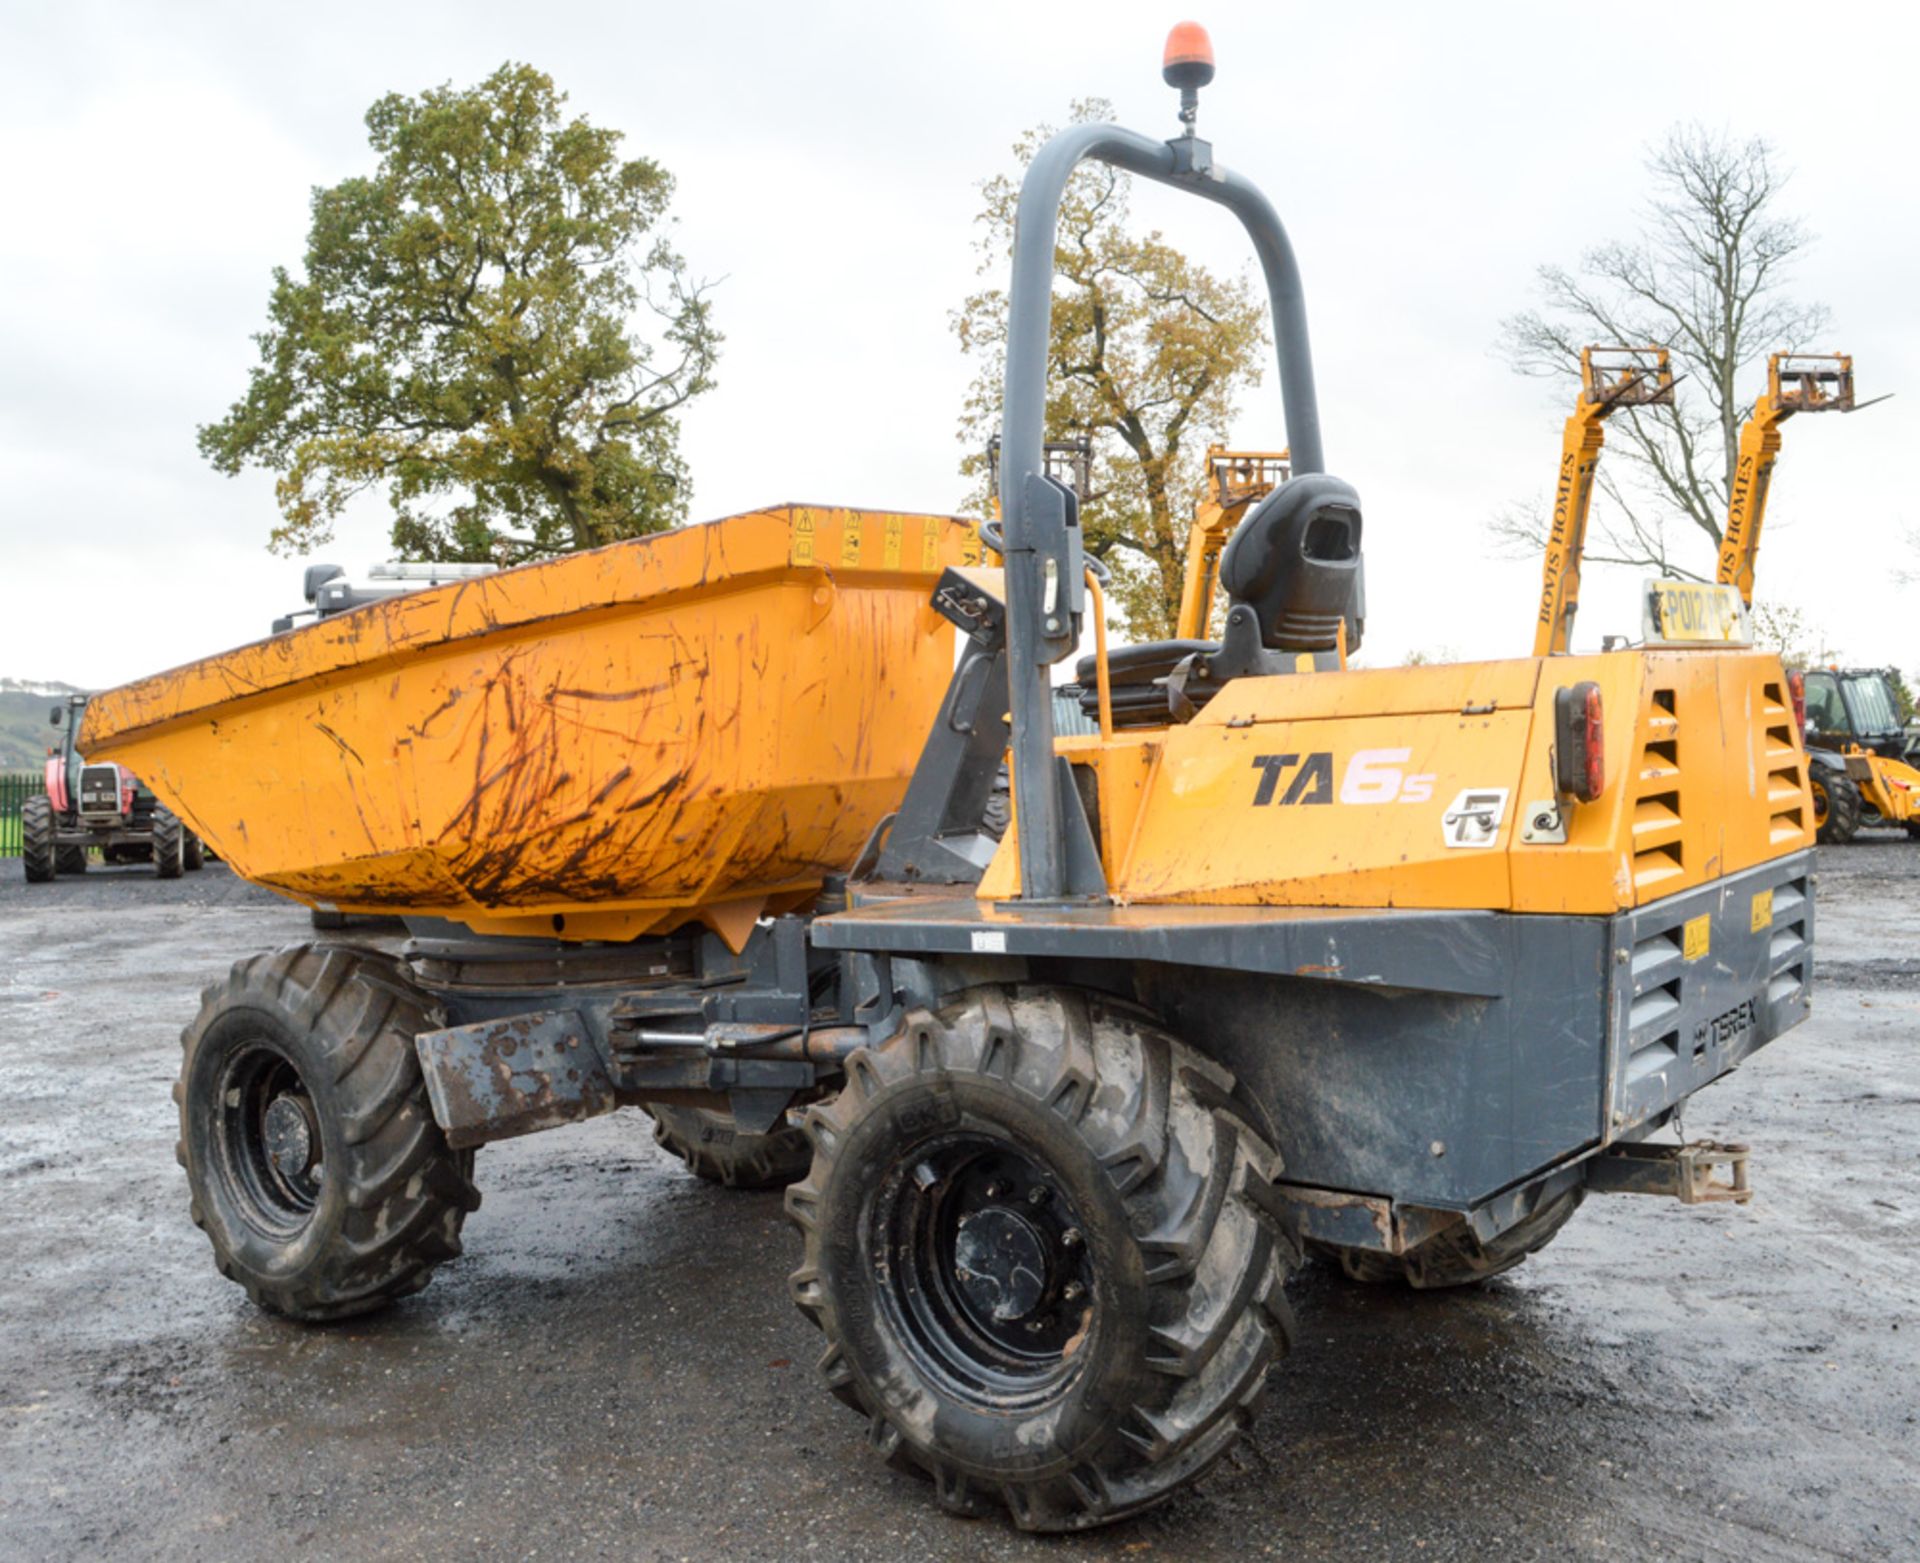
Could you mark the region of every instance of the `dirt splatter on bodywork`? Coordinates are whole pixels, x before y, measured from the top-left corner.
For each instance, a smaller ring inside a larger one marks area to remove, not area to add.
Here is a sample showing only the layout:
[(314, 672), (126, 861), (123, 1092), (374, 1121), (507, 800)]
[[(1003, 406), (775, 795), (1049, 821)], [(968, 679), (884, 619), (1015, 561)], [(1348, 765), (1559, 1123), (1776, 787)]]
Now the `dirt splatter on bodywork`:
[(627, 939), (700, 919), (737, 946), (757, 916), (803, 906), (899, 800), (951, 670), (953, 632), (924, 606), (941, 569), (978, 555), (968, 522), (789, 505), (396, 598), (109, 692), (96, 700), (85, 731), (88, 752), (129, 762), (244, 876), (314, 905), (453, 918), (480, 932)]

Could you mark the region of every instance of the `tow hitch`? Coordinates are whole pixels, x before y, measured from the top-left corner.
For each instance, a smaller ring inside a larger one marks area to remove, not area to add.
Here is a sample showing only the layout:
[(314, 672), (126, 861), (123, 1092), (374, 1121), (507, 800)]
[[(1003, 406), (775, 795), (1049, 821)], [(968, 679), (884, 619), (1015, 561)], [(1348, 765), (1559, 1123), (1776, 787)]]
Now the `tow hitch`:
[[(1748, 1169), (1749, 1149), (1744, 1145), (1699, 1141), (1682, 1145), (1656, 1144), (1624, 1144), (1614, 1146), (1587, 1162), (1587, 1186), (1591, 1192), (1672, 1196), (1687, 1204), (1726, 1202), (1745, 1204), (1752, 1198)], [(1725, 1178), (1713, 1175), (1724, 1167)]]

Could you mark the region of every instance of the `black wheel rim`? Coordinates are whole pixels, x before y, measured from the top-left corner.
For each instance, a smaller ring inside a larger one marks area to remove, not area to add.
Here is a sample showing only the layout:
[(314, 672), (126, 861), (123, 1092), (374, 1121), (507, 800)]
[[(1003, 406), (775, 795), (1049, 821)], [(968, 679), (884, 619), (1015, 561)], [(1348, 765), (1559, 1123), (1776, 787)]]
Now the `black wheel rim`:
[(324, 1177), (324, 1147), (313, 1100), (296, 1066), (277, 1046), (256, 1041), (233, 1051), (223, 1068), (215, 1114), (219, 1164), (243, 1211), (254, 1224), (275, 1237), (285, 1237), (305, 1228), (319, 1203)]
[(1041, 1160), (1009, 1141), (982, 1134), (957, 1134), (923, 1145), (888, 1172), (872, 1205), (870, 1242), (888, 1261), (880, 1267), (882, 1306), (897, 1336), (920, 1368), (959, 1397), (996, 1410), (1051, 1399), (1078, 1376), (1099, 1301), (1081, 1215)]

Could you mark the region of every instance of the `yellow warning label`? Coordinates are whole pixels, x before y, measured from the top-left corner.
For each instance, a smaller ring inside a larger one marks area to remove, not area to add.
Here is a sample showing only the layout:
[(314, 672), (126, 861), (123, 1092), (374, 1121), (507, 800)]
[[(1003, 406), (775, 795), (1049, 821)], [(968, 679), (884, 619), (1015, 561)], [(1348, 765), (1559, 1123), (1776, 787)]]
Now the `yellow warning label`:
[(901, 563), (904, 526), (904, 518), (897, 515), (888, 515), (884, 522), (883, 567), (889, 570), (897, 570)]
[(962, 562), (963, 566), (970, 567), (979, 565), (982, 558), (982, 546), (979, 536), (977, 526), (969, 526), (966, 530), (963, 541)]
[(852, 568), (861, 564), (863, 539), (861, 520), (858, 515), (848, 513), (842, 521), (839, 563), (842, 568)]
[(941, 523), (930, 519), (922, 522), (922, 539), (921, 568), (924, 573), (935, 573), (939, 567), (939, 535)]
[(1754, 932), (1760, 932), (1770, 928), (1772, 921), (1773, 891), (1771, 889), (1753, 894), (1751, 902), (1750, 930)]
[(1684, 926), (1683, 959), (1688, 962), (1696, 961), (1706, 956), (1710, 949), (1711, 914), (1704, 913), (1687, 921)]

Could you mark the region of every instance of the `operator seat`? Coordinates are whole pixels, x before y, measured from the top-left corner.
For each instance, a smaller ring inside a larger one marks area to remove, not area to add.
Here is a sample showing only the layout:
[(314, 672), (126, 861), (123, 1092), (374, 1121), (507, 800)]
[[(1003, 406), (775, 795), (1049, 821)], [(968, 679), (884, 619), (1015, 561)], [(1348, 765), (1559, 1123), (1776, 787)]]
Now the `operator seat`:
[[(1346, 650), (1359, 647), (1365, 617), (1361, 511), (1357, 493), (1344, 481), (1326, 474), (1307, 474), (1283, 483), (1259, 503), (1235, 531), (1221, 557), (1219, 577), (1229, 603), (1222, 641), (1170, 640), (1119, 648), (1108, 654), (1113, 715), (1116, 726), (1152, 726), (1187, 720), (1230, 680), (1240, 677), (1290, 673), (1337, 666), (1341, 620), (1346, 622)], [(1087, 655), (1075, 664), (1083, 712), (1097, 716), (1096, 659)]]

